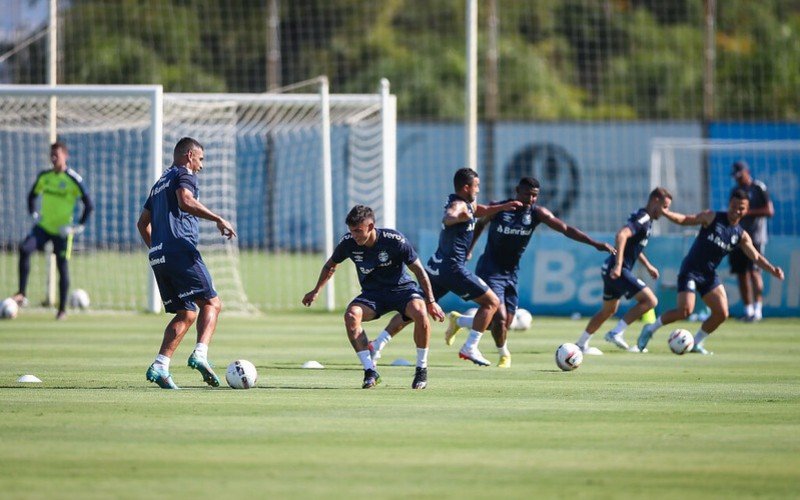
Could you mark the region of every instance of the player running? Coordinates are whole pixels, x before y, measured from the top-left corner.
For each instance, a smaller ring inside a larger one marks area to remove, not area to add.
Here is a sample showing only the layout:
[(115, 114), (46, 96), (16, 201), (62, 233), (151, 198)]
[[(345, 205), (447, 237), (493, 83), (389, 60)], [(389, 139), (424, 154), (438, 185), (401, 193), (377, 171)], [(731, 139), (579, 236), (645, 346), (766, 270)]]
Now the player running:
[(711, 315), (702, 323), (701, 327), (694, 337), (694, 352), (706, 355), (712, 354), (703, 345), (705, 339), (719, 327), (728, 317), (728, 304), (725, 288), (721, 285), (716, 270), (722, 259), (738, 246), (742, 249), (748, 258), (777, 278), (783, 280), (784, 274), (782, 269), (773, 265), (756, 250), (749, 235), (742, 228), (739, 223), (748, 210), (749, 204), (747, 193), (742, 190), (736, 190), (731, 194), (727, 212), (716, 212), (709, 210), (693, 215), (685, 215), (664, 209), (662, 213), (668, 220), (681, 225), (698, 225), (702, 226), (693, 244), (682, 263), (678, 277), (678, 291), (677, 308), (666, 312), (657, 318), (656, 322), (643, 328), (637, 342), (638, 351), (646, 353), (646, 347), (656, 330), (662, 326), (688, 317), (695, 307), (695, 291), (699, 294), (704, 302), (711, 310)]
[[(529, 177), (523, 177), (515, 188), (516, 196), (514, 200), (507, 200), (499, 204), (517, 201), (521, 203), (521, 208), (502, 211), (482, 218), (477, 222), (469, 252), (470, 254), (484, 228), (489, 227), (485, 249), (478, 261), (476, 271), (477, 276), (484, 280), (498, 298), (500, 304), (489, 325), (500, 357), (498, 367), (507, 368), (511, 366), (511, 355), (507, 345), (507, 333), (518, 306), (518, 273), (520, 260), (537, 226), (542, 223), (571, 239), (592, 246), (600, 251), (615, 252), (609, 244), (596, 241), (578, 229), (565, 223), (553, 215), (551, 211), (537, 203), (540, 187), (539, 180)], [(474, 317), (462, 315), (455, 311), (449, 313), (449, 325), (445, 333), (446, 344), (451, 345), (456, 334), (463, 328), (472, 328)]]
[(632, 270), (638, 259), (653, 279), (659, 278), (659, 271), (649, 262), (644, 253), (644, 249), (648, 242), (653, 221), (659, 219), (665, 209), (669, 209), (673, 196), (664, 188), (656, 188), (650, 193), (646, 206), (631, 214), (626, 224), (615, 235), (616, 254), (607, 258), (601, 269), (601, 273), (604, 285), (603, 294), (603, 303), (601, 309), (591, 318), (576, 344), (587, 355), (602, 355), (602, 351), (589, 345), (591, 337), (618, 309), (621, 298), (633, 298), (637, 301), (618, 322), (614, 328), (605, 334), (605, 340), (626, 351), (629, 347), (624, 338), (624, 331), (627, 326), (657, 305), (656, 296), (645, 283), (634, 275)]
[(149, 249), (149, 259), (166, 312), (176, 315), (166, 327), (158, 355), (146, 372), (146, 379), (164, 389), (177, 389), (169, 371), (170, 359), (188, 330), (197, 318), (197, 343), (187, 362), (188, 366), (199, 371), (207, 385), (219, 387), (219, 380), (207, 358), (209, 344), (215, 331), (222, 304), (213, 286), (211, 277), (197, 248), (199, 237), (198, 217), (215, 222), (220, 234), (230, 240), (237, 235), (230, 223), (204, 206), (198, 199), (197, 175), (203, 169), (204, 147), (194, 139), (185, 136), (175, 145), (172, 165), (153, 186), (141, 212), (137, 225), (141, 237)]
[[(459, 357), (481, 366), (487, 366), (491, 364), (480, 352), (477, 346), (480, 339), (499, 306), (499, 299), (484, 281), (465, 267), (468, 252), (472, 246), (476, 217), (491, 216), (502, 211), (513, 211), (523, 206), (522, 202), (513, 200), (497, 205), (481, 205), (476, 203), (476, 197), (480, 190), (480, 180), (476, 171), (468, 168), (461, 168), (455, 173), (453, 181), (455, 193), (449, 195), (444, 211), (438, 247), (433, 256), (428, 260), (426, 268), (432, 282), (434, 296), (437, 301), (447, 293), (451, 291), (465, 300), (475, 301), (479, 306), (469, 336), (459, 352)], [(408, 323), (399, 315), (395, 315), (385, 329), (372, 344), (373, 357), (378, 359), (381, 349)]]
[[(345, 221), (350, 231), (342, 238), (322, 268), (315, 287), (303, 296), (302, 303), (309, 307), (318, 296), (320, 290), (332, 276), (339, 264), (349, 257), (355, 265), (362, 290), (348, 305), (344, 318), (348, 338), (364, 369), (363, 389), (370, 389), (380, 383), (380, 377), (370, 353), (368, 339), (361, 322), (371, 321), (390, 311), (396, 311), (405, 321), (414, 322), (414, 339), (417, 349), (416, 369), (412, 389), (424, 389), (427, 385), (427, 361), (429, 349), (430, 329), (428, 314), (440, 321), (444, 321), (444, 313), (436, 302), (428, 276), (412, 246), (402, 234), (394, 230), (375, 227), (375, 217), (372, 208), (362, 205), (355, 205), (348, 214)], [(410, 278), (405, 271), (405, 266), (415, 274), (419, 285)]]

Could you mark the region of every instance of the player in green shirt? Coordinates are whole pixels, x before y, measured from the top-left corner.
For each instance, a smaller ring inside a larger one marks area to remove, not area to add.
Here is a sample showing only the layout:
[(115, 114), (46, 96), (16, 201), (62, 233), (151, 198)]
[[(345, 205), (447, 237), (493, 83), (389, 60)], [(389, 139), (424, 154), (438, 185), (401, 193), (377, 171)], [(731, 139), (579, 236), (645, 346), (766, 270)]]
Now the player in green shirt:
[[(69, 281), (67, 240), (73, 235), (82, 232), (85, 223), (93, 209), (93, 205), (83, 184), (82, 178), (73, 170), (67, 168), (68, 151), (66, 146), (59, 141), (51, 145), (51, 155), (52, 169), (40, 172), (28, 196), (28, 210), (36, 223), (31, 232), (20, 245), (19, 274), (19, 291), (13, 298), (22, 306), (26, 301), (26, 291), (30, 268), (30, 256), (36, 250), (41, 251), (47, 241), (52, 241), (59, 275), (59, 306), (56, 319), (66, 318), (65, 307)], [(83, 213), (77, 225), (73, 225), (73, 218), (76, 202), (80, 198), (84, 206)], [(41, 195), (40, 208), (37, 212), (35, 201)]]

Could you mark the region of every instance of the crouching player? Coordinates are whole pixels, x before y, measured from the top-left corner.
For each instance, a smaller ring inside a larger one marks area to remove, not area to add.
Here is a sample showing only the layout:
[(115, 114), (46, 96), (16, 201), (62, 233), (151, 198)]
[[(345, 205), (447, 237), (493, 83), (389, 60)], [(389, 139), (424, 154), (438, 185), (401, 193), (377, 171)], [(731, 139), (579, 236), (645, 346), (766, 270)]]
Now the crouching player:
[[(364, 369), (363, 389), (375, 387), (381, 380), (370, 353), (368, 339), (361, 322), (371, 321), (390, 311), (396, 311), (407, 321), (414, 321), (414, 339), (417, 349), (416, 369), (412, 389), (424, 389), (427, 385), (427, 363), (430, 335), (429, 314), (439, 321), (444, 321), (444, 313), (435, 300), (428, 276), (412, 246), (402, 234), (394, 230), (375, 227), (375, 218), (372, 208), (357, 204), (345, 217), (349, 232), (343, 236), (330, 257), (323, 266), (316, 285), (302, 299), (303, 305), (310, 306), (318, 296), (320, 290), (332, 276), (337, 266), (347, 258), (351, 259), (355, 265), (362, 290), (360, 295), (354, 298), (348, 306), (344, 318), (347, 335)], [(405, 265), (413, 272), (419, 282), (419, 286), (405, 273)]]
[(735, 190), (730, 197), (727, 212), (716, 212), (709, 210), (689, 216), (663, 209), (664, 217), (679, 225), (698, 225), (702, 226), (692, 246), (683, 261), (678, 276), (678, 289), (677, 308), (662, 314), (654, 323), (643, 328), (638, 339), (637, 345), (639, 352), (646, 352), (646, 347), (656, 330), (662, 326), (688, 317), (694, 309), (696, 291), (711, 310), (711, 315), (703, 322), (699, 331), (695, 334), (693, 352), (705, 355), (711, 354), (703, 345), (705, 339), (719, 327), (727, 318), (729, 313), (726, 292), (719, 279), (716, 270), (722, 259), (738, 246), (755, 264), (779, 279), (784, 279), (784, 273), (782, 269), (773, 265), (756, 250), (748, 233), (743, 230), (739, 223), (748, 210), (749, 204), (747, 193), (742, 190)]

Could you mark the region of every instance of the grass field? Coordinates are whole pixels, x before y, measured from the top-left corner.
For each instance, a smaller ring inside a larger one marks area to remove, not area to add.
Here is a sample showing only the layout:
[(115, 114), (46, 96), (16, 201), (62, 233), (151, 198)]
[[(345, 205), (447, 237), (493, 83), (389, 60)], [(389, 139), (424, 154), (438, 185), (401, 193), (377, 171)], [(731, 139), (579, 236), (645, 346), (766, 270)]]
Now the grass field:
[[(173, 362), (172, 375), (184, 391), (164, 391), (145, 381), (144, 374), (156, 351), (167, 316), (78, 314), (56, 324), (49, 313), (29, 313), (0, 325), (0, 498), (141, 498), (145, 497), (258, 498), (478, 498), (787, 498), (800, 496), (800, 370), (798, 366), (800, 321), (771, 319), (755, 326), (730, 321), (707, 342), (715, 356), (675, 356), (667, 351), (665, 330), (658, 332), (649, 355), (620, 353), (598, 338), (592, 342), (607, 354), (587, 359), (575, 373), (557, 371), (552, 356), (558, 343), (575, 340), (584, 322), (537, 317), (531, 330), (512, 334), (513, 368), (479, 368), (458, 360), (455, 349), (444, 346), (441, 325), (435, 326), (430, 363), (430, 385), (425, 391), (411, 391), (412, 367), (381, 367), (384, 384), (371, 391), (360, 390), (362, 373), (342, 331), (340, 315), (309, 312), (248, 318), (223, 317), (209, 355), (221, 369), (234, 358), (254, 361), (260, 372), (259, 388), (248, 391), (206, 388), (185, 363), (194, 342), (188, 336)], [(413, 361), (412, 337), (406, 331), (389, 345), (382, 361), (403, 357)], [(18, 376), (32, 372), (44, 381), (39, 385), (17, 384)], [(299, 364), (313, 358), (326, 366), (326, 370), (302, 370)], [(490, 339), (483, 339), (483, 352), (495, 361)], [(636, 324), (627, 334), (630, 341), (639, 330)], [(368, 331), (374, 336), (382, 325), (374, 324)]]

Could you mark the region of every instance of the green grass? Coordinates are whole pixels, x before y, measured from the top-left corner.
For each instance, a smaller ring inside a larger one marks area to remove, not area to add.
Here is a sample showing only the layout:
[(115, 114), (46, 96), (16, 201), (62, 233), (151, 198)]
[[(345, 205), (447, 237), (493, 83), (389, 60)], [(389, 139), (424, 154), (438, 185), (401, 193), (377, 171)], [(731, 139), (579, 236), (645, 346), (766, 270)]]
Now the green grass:
[[(666, 328), (656, 334), (650, 355), (619, 353), (597, 337), (592, 344), (605, 350), (606, 356), (587, 358), (577, 372), (558, 372), (552, 358), (558, 343), (575, 340), (584, 322), (535, 317), (533, 330), (512, 334), (513, 368), (479, 368), (458, 360), (455, 348), (444, 347), (441, 324), (434, 327), (429, 389), (411, 391), (412, 368), (382, 367), (383, 384), (370, 392), (359, 389), (362, 373), (344, 335), (340, 314), (304, 313), (247, 318), (223, 317), (209, 354), (221, 371), (234, 358), (254, 361), (260, 372), (259, 388), (248, 391), (204, 388), (198, 373), (184, 366), (195, 341), (187, 337), (173, 361), (173, 377), (186, 391), (163, 391), (145, 381), (144, 374), (156, 351), (167, 316), (74, 314), (65, 322), (53, 322), (51, 314), (30, 313), (0, 324), (0, 487), (3, 498), (137, 498), (145, 497), (260, 498), (412, 498), (626, 498), (664, 498), (799, 497), (800, 489), (800, 385), (798, 320), (771, 319), (755, 326), (729, 321), (706, 343), (715, 356), (674, 356), (666, 350)], [(401, 333), (385, 350), (384, 363), (398, 357), (414, 360), (410, 331)], [(42, 378), (42, 385), (16, 384), (17, 377), (29, 372)], [(322, 362), (326, 370), (301, 370), (300, 363), (312, 359)], [(488, 337), (481, 344), (491, 360), (497, 360)], [(373, 337), (382, 324), (370, 324), (367, 330)], [(639, 327), (635, 324), (626, 335), (632, 341)]]

